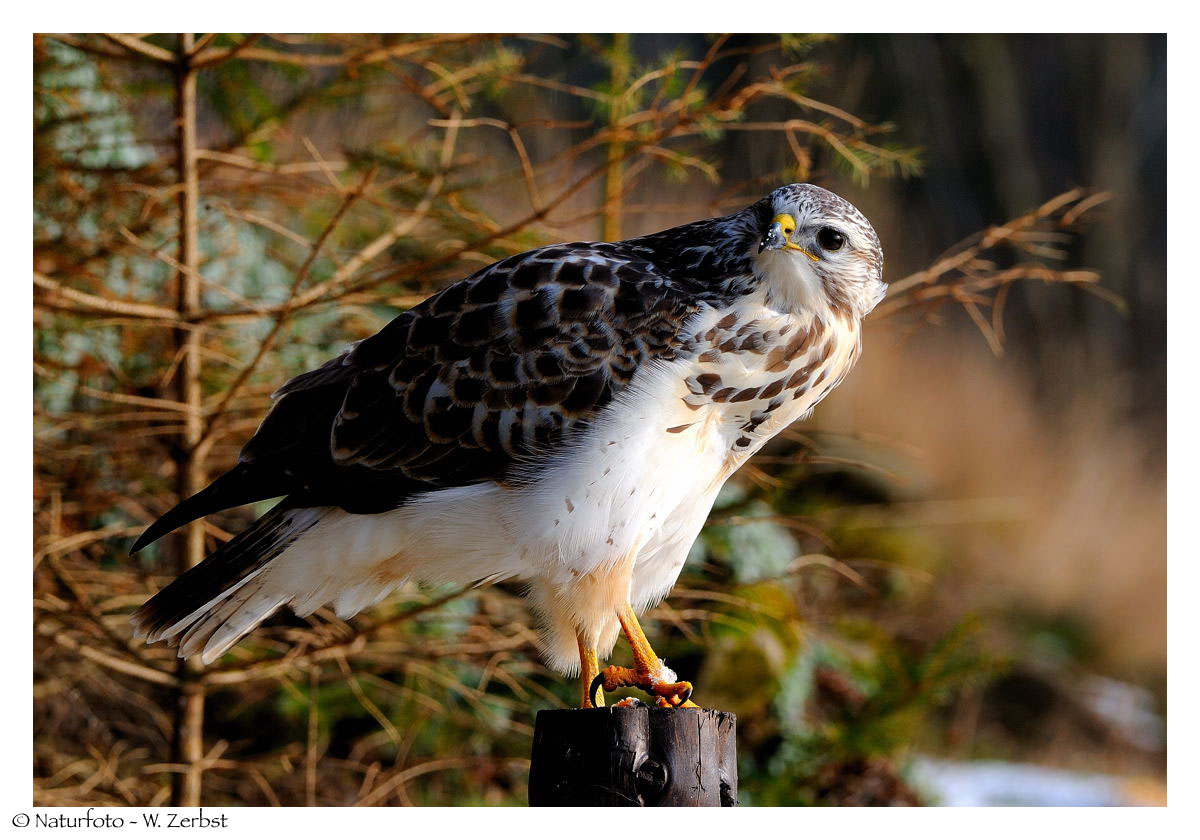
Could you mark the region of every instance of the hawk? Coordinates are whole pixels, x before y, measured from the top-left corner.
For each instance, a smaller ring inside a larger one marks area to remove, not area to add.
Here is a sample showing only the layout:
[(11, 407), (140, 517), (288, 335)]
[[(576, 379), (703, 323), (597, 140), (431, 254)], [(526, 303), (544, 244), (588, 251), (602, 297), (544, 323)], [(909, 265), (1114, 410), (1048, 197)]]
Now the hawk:
[[(881, 243), (867, 219), (845, 199), (814, 185), (793, 183), (738, 212), (619, 242), (577, 242), (544, 247), (501, 260), (435, 294), (329, 362), (286, 383), (234, 467), (152, 524), (133, 545), (134, 552), (189, 521), (234, 506), (283, 496), (271, 510), (147, 601), (132, 617), (140, 636), (177, 645), (180, 656), (213, 661), (285, 604), (302, 617), (329, 603), (345, 619), (379, 602), (403, 582), (474, 584), (510, 579), (524, 582), (540, 623), (544, 659), (563, 675), (582, 675), (582, 706), (603, 705), (603, 691), (636, 685), (664, 706), (691, 706), (691, 690), (655, 655), (635, 616), (669, 593), (723, 483), (766, 441), (810, 410), (842, 380), (861, 352), (861, 321), (884, 296)], [(600, 668), (622, 631), (631, 645), (633, 666)]]

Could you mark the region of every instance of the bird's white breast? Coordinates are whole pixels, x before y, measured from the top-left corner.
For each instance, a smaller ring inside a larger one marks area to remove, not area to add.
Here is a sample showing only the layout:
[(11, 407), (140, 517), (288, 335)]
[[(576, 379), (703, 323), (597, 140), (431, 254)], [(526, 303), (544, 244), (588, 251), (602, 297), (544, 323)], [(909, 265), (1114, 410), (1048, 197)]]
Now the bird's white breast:
[(635, 555), (630, 596), (636, 608), (657, 601), (670, 589), (723, 483), (770, 437), (806, 413), (844, 375), (859, 350), (857, 323), (779, 312), (753, 301), (734, 308), (701, 312), (688, 326), (693, 350), (687, 358), (644, 368), (612, 404), (547, 467), (543, 466), (525, 492), (512, 494), (505, 516), (525, 558), (556, 586), (567, 586), (582, 577)]

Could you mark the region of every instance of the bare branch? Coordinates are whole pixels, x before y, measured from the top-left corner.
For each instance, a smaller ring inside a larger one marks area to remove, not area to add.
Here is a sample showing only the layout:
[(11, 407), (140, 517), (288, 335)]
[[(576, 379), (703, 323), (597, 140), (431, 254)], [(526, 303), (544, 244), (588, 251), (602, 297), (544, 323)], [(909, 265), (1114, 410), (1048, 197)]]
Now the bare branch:
[(81, 314), (88, 312), (103, 312), (138, 318), (143, 318), (178, 323), (180, 319), (177, 311), (162, 307), (130, 301), (113, 300), (70, 288), (36, 271), (33, 275), (34, 285), (49, 293), (49, 302), (54, 303), (58, 299), (69, 301), (81, 305), (84, 309)]
[(144, 41), (137, 37), (111, 33), (105, 33), (104, 37), (133, 53), (160, 63), (173, 64), (176, 60), (176, 56), (169, 51)]

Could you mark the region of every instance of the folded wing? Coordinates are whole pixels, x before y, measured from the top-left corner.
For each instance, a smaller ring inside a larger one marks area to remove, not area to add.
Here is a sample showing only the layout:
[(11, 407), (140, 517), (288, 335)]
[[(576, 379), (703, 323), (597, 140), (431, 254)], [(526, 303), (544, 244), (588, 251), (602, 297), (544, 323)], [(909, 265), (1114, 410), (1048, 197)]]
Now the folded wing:
[(353, 513), (377, 513), (393, 509), (418, 492), (491, 480), (503, 481), (518, 460), (525, 475), (614, 397), (649, 359), (673, 359), (685, 342), (681, 326), (700, 304), (661, 275), (652, 262), (617, 243), (575, 243), (539, 249), (503, 260), (438, 293), (322, 367), (294, 378), (276, 392), (276, 402), (232, 470), (161, 518), (134, 544), (136, 549), (191, 520), (230, 506), (285, 495), (284, 508), (335, 506)]

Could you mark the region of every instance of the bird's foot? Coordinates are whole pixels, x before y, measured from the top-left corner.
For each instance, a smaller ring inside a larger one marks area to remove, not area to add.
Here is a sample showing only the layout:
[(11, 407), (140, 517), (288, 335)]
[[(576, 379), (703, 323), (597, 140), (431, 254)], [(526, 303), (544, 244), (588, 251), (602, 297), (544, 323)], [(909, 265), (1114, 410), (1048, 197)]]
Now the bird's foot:
[[(659, 696), (656, 699), (656, 706), (663, 708), (699, 708), (701, 707), (687, 699), (682, 702), (673, 702), (665, 697)], [(690, 683), (685, 682), (680, 685), (688, 685), (690, 689)]]
[(672, 708), (699, 708), (689, 700), (693, 690), (692, 683), (685, 681), (677, 681), (674, 673), (659, 662), (657, 668), (637, 669), (615, 666), (610, 666), (599, 673), (592, 682), (589, 693), (594, 698), (599, 688), (610, 691), (625, 687), (636, 687), (650, 694), (655, 700), (656, 706)]

